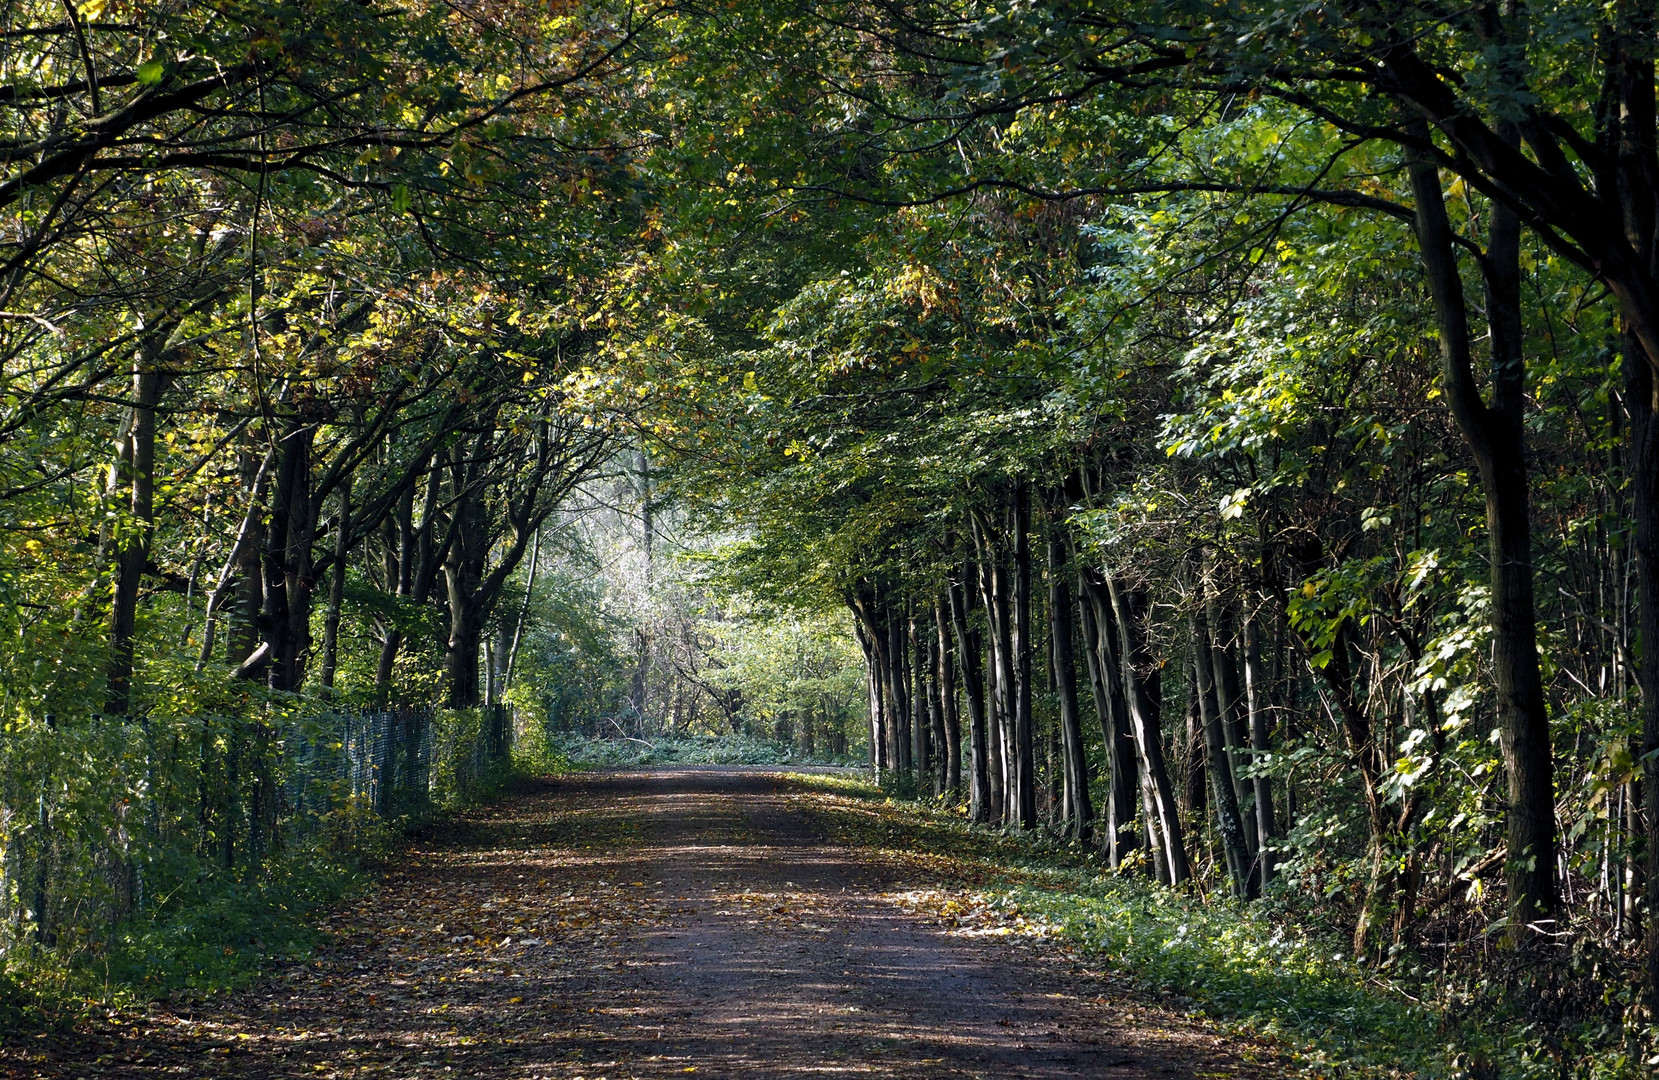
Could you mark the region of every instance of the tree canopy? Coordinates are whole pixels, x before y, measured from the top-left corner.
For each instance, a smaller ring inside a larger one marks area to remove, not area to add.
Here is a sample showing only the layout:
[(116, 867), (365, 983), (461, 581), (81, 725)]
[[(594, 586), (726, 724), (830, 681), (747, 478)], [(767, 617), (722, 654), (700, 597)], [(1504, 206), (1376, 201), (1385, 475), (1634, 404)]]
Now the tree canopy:
[[(0, 597), (3, 793), (4, 866), (5, 936), (94, 948), (60, 893), (96, 888), (109, 918), (136, 917), (154, 849), (256, 875), (278, 845), (295, 719), (512, 706), (538, 734), (734, 730), (793, 740), (805, 753), (862, 754), (897, 792), (936, 797), (984, 827), (1050, 831), (1172, 889), (1272, 902), (1343, 933), (1370, 963), (1410, 954), (1463, 979), (1496, 947), (1516, 996), (1567, 995), (1615, 1041), (1649, 1048), (1659, 999), (1659, 644), (1659, 126), (1652, 5), (1320, 3), (685, 3), (87, 3), (9, 7), (0, 54)], [(54, 857), (48, 807), (100, 842)], [(120, 806), (159, 804), (138, 844)]]

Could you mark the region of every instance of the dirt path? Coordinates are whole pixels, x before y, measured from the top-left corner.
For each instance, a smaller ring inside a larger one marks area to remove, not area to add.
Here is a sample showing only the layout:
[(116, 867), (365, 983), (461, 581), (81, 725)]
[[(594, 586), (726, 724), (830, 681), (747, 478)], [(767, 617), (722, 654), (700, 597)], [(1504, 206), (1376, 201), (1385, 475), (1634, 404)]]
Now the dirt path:
[(283, 970), (262, 986), (193, 1010), (158, 1010), (68, 1044), (0, 1056), (13, 1075), (43, 1077), (438, 1077), (561, 1078), (860, 1074), (890, 1077), (1203, 1077), (1280, 1075), (1248, 1044), (1223, 1042), (1200, 1025), (1134, 999), (1052, 946), (951, 932), (895, 902), (895, 891), (931, 884), (923, 874), (821, 840), (781, 777), (755, 771), (683, 770), (585, 775), (546, 782), (421, 844), (370, 899), (335, 918), (332, 941), (310, 964)]

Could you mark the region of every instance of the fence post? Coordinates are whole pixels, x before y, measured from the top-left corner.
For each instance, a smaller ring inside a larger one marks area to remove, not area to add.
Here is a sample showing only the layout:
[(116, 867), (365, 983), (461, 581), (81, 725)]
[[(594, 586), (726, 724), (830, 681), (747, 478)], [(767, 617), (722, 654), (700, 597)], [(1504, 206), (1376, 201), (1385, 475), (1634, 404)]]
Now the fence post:
[[(50, 850), (49, 828), (50, 822), (47, 793), (50, 782), (50, 768), (48, 753), (43, 748), (41, 782), (39, 795), (37, 824), (38, 830), (36, 876), (34, 893), (35, 935), (37, 943), (49, 947), (52, 943), (47, 921), (48, 881)], [(48, 733), (56, 732), (56, 719), (54, 714), (49, 713), (44, 717)], [(45, 747), (51, 747), (49, 736)]]
[(506, 719), (506, 706), (502, 704), (490, 705), (490, 747), (494, 763), (499, 764), (506, 759), (508, 752), (508, 735)]
[[(143, 743), (145, 764), (144, 807), (144, 850), (142, 855), (147, 856), (149, 847), (154, 844), (160, 832), (155, 786), (155, 763), (153, 734), (150, 715), (146, 713), (141, 717), (140, 726)], [(134, 906), (135, 912), (142, 912), (145, 903), (144, 886), (144, 860), (141, 856), (135, 863), (135, 887)]]
[(434, 753), (435, 712), (429, 707), (417, 710), (416, 721), (418, 734), (419, 756), (418, 767), (419, 787), (423, 809), (429, 805), (431, 800), (432, 768)]
[(380, 734), (378, 761), (376, 772), (376, 806), (381, 817), (388, 817), (392, 803), (393, 770), (396, 748), (395, 742), (396, 736), (392, 712), (383, 712), (377, 717)]

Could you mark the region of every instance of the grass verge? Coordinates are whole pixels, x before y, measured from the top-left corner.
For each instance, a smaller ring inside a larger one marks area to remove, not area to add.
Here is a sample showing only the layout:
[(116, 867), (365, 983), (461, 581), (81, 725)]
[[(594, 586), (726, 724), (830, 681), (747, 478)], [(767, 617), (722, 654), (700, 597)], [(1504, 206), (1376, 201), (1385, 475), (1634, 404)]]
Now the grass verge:
[(1171, 890), (1140, 876), (1112, 872), (1075, 846), (968, 825), (960, 813), (923, 802), (893, 799), (876, 784), (861, 778), (794, 773), (788, 778), (809, 793), (797, 800), (828, 835), (940, 881), (941, 888), (908, 894), (912, 904), (951, 925), (995, 923), (1005, 932), (1060, 940), (1149, 993), (1240, 1031), (1267, 1038), (1285, 1049), (1310, 1075), (1322, 1077), (1414, 1077), (1438, 1080), (1619, 1080), (1652, 1075), (1636, 1040), (1600, 1026), (1548, 1033), (1500, 1003), (1435, 1000), (1436, 986), (1357, 963), (1337, 936), (1299, 925), (1285, 908), (1268, 901), (1248, 905)]
[(412, 830), (429, 828), (458, 811), (491, 803), (530, 777), (570, 771), (570, 762), (543, 747), (482, 773), (446, 803), (389, 822), (367, 812), (336, 817), (327, 829), (281, 851), (258, 866), (231, 873), (192, 852), (170, 852), (156, 875), (186, 883), (152, 899), (145, 909), (109, 927), (101, 937), (59, 941), (51, 948), (25, 943), (0, 956), (0, 1042), (45, 1031), (66, 1029), (99, 1010), (130, 1007), (161, 998), (196, 1000), (246, 985), (275, 964), (305, 959), (322, 938), (318, 927), (331, 909), (371, 888), (373, 870), (397, 857)]
[(564, 733), (550, 737), (550, 748), (574, 767), (593, 769), (646, 767), (660, 765), (843, 765), (852, 763), (831, 758), (803, 755), (789, 744), (750, 736), (660, 736), (650, 739), (616, 738), (591, 738), (574, 734)]

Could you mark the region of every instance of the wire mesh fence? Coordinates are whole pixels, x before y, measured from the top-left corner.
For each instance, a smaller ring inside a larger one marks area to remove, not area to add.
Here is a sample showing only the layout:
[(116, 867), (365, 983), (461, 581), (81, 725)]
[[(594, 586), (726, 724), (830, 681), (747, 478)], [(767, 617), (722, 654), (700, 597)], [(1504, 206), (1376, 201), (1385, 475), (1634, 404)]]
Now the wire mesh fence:
[(512, 725), (504, 705), (461, 710), (414, 707), (358, 711), (276, 709), (243, 716), (18, 718), (0, 728), (0, 950), (26, 944), (70, 950), (95, 942), (125, 919), (166, 904), (172, 896), (211, 877), (246, 881), (271, 859), (319, 844), (346, 851), (365, 841), (381, 824), (421, 818), (468, 801), (503, 771), (509, 756)]

